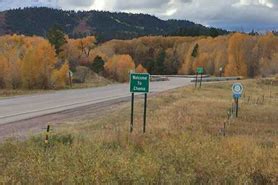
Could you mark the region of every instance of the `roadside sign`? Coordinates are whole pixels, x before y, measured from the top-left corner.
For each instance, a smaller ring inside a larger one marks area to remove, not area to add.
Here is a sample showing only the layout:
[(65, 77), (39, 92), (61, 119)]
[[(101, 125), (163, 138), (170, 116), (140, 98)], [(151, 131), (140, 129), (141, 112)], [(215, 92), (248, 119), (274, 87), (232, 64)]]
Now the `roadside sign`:
[(237, 99), (241, 98), (241, 94), (233, 94), (233, 98)]
[(242, 84), (240, 83), (234, 83), (232, 87), (233, 97), (236, 98), (240, 98), (243, 92), (244, 88)]
[(131, 73), (130, 76), (130, 92), (133, 93), (148, 93), (149, 91), (150, 75), (151, 74), (143, 73)]
[(240, 83), (234, 83), (232, 87), (233, 96), (236, 106), (236, 117), (238, 117), (239, 107), (239, 97), (240, 99), (242, 94), (244, 90), (244, 89), (243, 85)]
[(204, 72), (204, 68), (202, 67), (198, 67), (197, 70), (198, 75), (199, 74), (203, 74)]
[(202, 84), (203, 76), (202, 76), (204, 73), (204, 68), (202, 67), (197, 67), (196, 71), (197, 73), (196, 72), (196, 77), (195, 88), (197, 88), (198, 79), (198, 75), (201, 75), (200, 84), (199, 88), (201, 88)]

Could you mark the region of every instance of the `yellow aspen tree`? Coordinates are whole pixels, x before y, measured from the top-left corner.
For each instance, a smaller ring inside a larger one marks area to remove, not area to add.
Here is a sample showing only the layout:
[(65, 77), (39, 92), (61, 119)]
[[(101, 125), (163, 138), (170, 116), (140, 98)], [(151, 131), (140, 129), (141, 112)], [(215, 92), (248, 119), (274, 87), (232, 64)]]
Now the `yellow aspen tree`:
[(32, 47), (28, 49), (25, 56), (23, 60), (22, 69), (22, 75), (23, 83), (24, 87), (31, 89), (32, 88), (41, 88), (45, 89), (50, 87), (50, 82), (51, 74), (54, 68), (54, 66), (57, 61), (55, 51), (52, 47), (46, 40), (43, 40), (38, 43)]
[(6, 72), (5, 72), (7, 68), (6, 66), (7, 64), (6, 58), (0, 54), (0, 88), (5, 88), (5, 76)]
[(133, 60), (132, 59), (129, 55), (114, 55), (105, 65), (105, 70), (108, 75), (111, 78), (120, 82), (125, 82), (129, 80), (129, 73), (130, 71), (135, 69), (135, 65)]
[(20, 87), (21, 83), (20, 70), (20, 66), (21, 62), (19, 58), (17, 58), (17, 48), (13, 47), (6, 51), (4, 56), (6, 57), (6, 63), (4, 73), (4, 77), (5, 87), (15, 89)]
[(54, 88), (58, 89), (63, 88), (65, 87), (68, 80), (69, 71), (69, 67), (67, 63), (64, 63), (60, 69), (55, 69), (52, 74), (51, 78), (52, 84), (54, 87)]
[(245, 59), (245, 51), (246, 53), (244, 46), (245, 39), (245, 35), (240, 33), (234, 33), (229, 40), (228, 53), (228, 63), (225, 70), (225, 75), (228, 76), (236, 75), (243, 76), (247, 76), (247, 65)]

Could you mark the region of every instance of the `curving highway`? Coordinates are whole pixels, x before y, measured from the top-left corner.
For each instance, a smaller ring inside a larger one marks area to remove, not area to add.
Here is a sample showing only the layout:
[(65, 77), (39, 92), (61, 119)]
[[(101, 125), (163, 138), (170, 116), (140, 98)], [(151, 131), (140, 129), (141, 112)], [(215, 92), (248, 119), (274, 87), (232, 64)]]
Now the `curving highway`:
[[(72, 90), (68, 90), (58, 91), (53, 93), (41, 94), (37, 95), (19, 96), (0, 100), (0, 125), (11, 123), (55, 113), (70, 110), (81, 108), (86, 106), (95, 105), (112, 101), (130, 96), (129, 89), (129, 84), (116, 84), (103, 87), (95, 88)], [(161, 92), (185, 86), (190, 84), (191, 79), (183, 78), (169, 78), (169, 81), (151, 82), (150, 87), (150, 93), (154, 93)]]

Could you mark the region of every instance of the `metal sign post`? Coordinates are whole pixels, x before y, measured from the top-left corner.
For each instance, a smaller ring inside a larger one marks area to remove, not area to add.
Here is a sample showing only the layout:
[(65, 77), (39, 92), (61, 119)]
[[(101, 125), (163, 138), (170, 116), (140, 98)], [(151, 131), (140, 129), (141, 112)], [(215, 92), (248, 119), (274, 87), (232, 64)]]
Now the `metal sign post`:
[(69, 83), (71, 88), (72, 88), (72, 84), (73, 72), (69, 70), (68, 77), (69, 75)]
[(236, 117), (238, 117), (239, 105), (239, 98), (237, 98), (235, 99), (236, 103)]
[(224, 71), (223, 67), (221, 67), (219, 68), (220, 78), (222, 77), (223, 70)]
[(203, 78), (202, 74), (204, 73), (201, 73), (201, 77), (199, 89), (200, 88), (202, 87), (202, 82)]
[(236, 106), (236, 117), (238, 117), (239, 107), (239, 100), (241, 97), (244, 90), (244, 88), (242, 84), (240, 83), (234, 83), (232, 87), (233, 96)]
[(147, 132), (146, 131), (146, 123), (147, 109), (147, 93), (145, 93), (144, 104), (144, 118), (143, 129), (143, 133)]
[(48, 146), (49, 148), (49, 139), (50, 129), (50, 125), (47, 125), (45, 139), (45, 144), (44, 149), (46, 153)]
[(131, 73), (130, 76), (130, 92), (132, 93), (131, 108), (131, 118), (130, 131), (132, 134), (134, 126), (134, 121), (134, 99), (135, 93), (144, 93), (145, 97), (144, 98), (144, 116), (143, 121), (144, 119), (143, 126), (143, 133), (147, 132), (146, 131), (146, 124), (147, 106), (147, 94), (149, 93), (150, 75), (151, 74), (141, 73)]
[(49, 142), (49, 135), (50, 129), (50, 125), (47, 125), (46, 133), (45, 142), (46, 146)]
[(196, 89), (197, 88), (198, 80), (198, 73), (196, 73), (195, 88)]
[(134, 93), (132, 93), (131, 104), (131, 117), (130, 130), (131, 134), (133, 132), (134, 118)]

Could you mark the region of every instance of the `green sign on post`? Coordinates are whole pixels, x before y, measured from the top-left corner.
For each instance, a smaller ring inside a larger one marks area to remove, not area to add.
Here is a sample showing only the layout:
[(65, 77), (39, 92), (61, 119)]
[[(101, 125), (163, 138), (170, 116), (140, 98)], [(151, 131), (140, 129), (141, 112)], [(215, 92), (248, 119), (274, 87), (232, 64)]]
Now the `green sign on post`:
[(130, 76), (130, 92), (132, 93), (131, 104), (131, 119), (130, 128), (130, 132), (133, 132), (134, 123), (133, 125), (134, 119), (134, 94), (137, 93), (143, 93), (145, 94), (144, 103), (144, 116), (143, 129), (143, 133), (147, 132), (146, 131), (146, 124), (147, 106), (147, 94), (149, 93), (150, 75), (151, 74), (143, 73), (131, 73)]
[(198, 75), (201, 75), (200, 84), (199, 88), (200, 87), (201, 89), (202, 83), (203, 76), (202, 76), (204, 73), (204, 68), (202, 67), (197, 67), (196, 71), (197, 73), (196, 72), (196, 77), (195, 88), (197, 88), (198, 79)]
[(139, 73), (132, 73), (130, 76), (130, 92), (133, 93), (148, 93), (149, 91), (150, 76), (149, 74)]
[(204, 72), (204, 68), (202, 67), (198, 67), (197, 70), (198, 75), (199, 74), (203, 74)]

